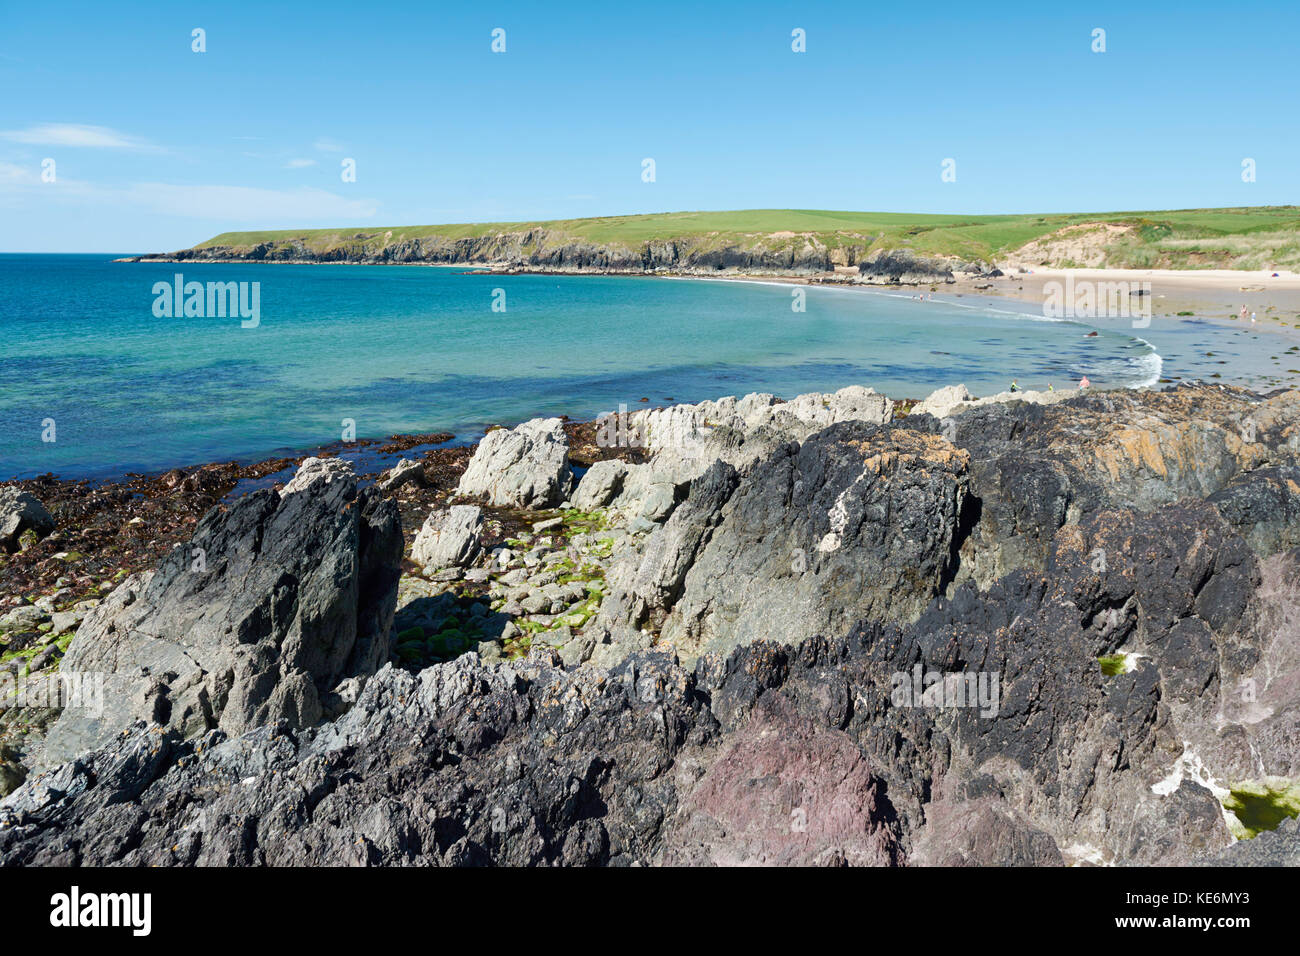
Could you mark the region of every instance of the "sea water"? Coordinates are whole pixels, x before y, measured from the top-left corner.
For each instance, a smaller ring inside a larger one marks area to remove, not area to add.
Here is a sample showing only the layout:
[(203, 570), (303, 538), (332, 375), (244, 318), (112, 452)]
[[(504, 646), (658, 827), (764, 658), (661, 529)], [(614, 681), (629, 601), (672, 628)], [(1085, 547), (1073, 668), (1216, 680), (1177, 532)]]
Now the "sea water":
[[(1138, 329), (1104, 328), (1092, 337), (1086, 320), (1050, 321), (1032, 306), (899, 291), (605, 276), (489, 275), (458, 267), (161, 263), (115, 263), (112, 255), (11, 255), (0, 255), (0, 477), (24, 477), (51, 471), (63, 477), (103, 477), (213, 461), (264, 457), (338, 442), (351, 424), (357, 438), (444, 430), (470, 441), (487, 425), (552, 415), (591, 418), (602, 412), (761, 391), (784, 397), (860, 383), (897, 398), (918, 398), (943, 385), (964, 383), (977, 395), (1005, 390), (1014, 379), (1023, 388), (1070, 387), (1085, 373), (1098, 388), (1149, 385), (1160, 375), (1160, 357)], [(179, 294), (166, 292), (175, 307), (157, 308), (161, 289), (216, 283), (258, 283), (258, 320), (181, 307)]]

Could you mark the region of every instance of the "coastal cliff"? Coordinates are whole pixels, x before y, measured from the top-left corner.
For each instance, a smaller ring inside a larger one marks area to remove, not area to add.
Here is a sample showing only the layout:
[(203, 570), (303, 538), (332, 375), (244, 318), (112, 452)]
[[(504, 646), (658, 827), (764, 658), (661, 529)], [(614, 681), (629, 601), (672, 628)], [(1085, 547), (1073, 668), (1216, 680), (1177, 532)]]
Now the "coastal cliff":
[(666, 213), (530, 222), (288, 230), (226, 233), (180, 251), (131, 257), (124, 261), (254, 262), (478, 265), (500, 270), (585, 273), (714, 275), (720, 273), (796, 276), (815, 281), (858, 281), (883, 284), (946, 282), (957, 276), (985, 276), (1001, 264), (1004, 270), (1047, 267), (1293, 269), (1297, 264), (1295, 238), (1300, 232), (1300, 209), (1281, 206), (1126, 213), (968, 216), (785, 209)]
[(815, 235), (780, 234), (742, 239), (699, 236), (647, 240), (641, 243), (593, 242), (541, 227), (463, 237), (433, 235), (409, 238), (395, 237), (392, 232), (355, 232), (323, 247), (300, 237), (279, 238), (250, 244), (227, 244), (220, 241), (172, 253), (131, 257), (125, 261), (403, 264), (480, 265), (498, 270), (577, 273), (711, 275), (723, 272), (778, 276), (785, 275), (888, 284), (953, 280), (954, 272), (980, 277), (993, 269), (987, 263), (948, 257), (921, 257), (908, 250), (872, 249), (873, 237), (859, 236), (833, 243)]

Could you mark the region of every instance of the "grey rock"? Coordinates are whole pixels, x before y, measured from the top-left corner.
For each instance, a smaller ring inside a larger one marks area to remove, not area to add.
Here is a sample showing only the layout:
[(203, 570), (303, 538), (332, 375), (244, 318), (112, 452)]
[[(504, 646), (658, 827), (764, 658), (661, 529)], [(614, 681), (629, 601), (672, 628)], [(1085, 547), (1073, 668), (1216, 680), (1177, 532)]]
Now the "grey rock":
[(568, 461), (568, 443), (559, 418), (530, 420), (512, 429), (496, 429), (484, 436), (458, 485), (458, 495), (485, 498), (491, 505), (537, 509), (553, 507), (568, 498), (572, 485), (572, 477)]
[(68, 611), (53, 613), (50, 618), (52, 626), (50, 633), (56, 636), (74, 630), (85, 617), (88, 611), (74, 608)]
[(429, 571), (452, 567), (467, 567), (481, 554), (482, 511), (479, 507), (470, 505), (454, 505), (448, 508), (435, 510), (427, 517), (412, 545), (411, 560)]
[[(104, 674), (104, 712), (64, 711), (45, 742), (44, 762), (55, 764), (110, 740), (138, 719), (152, 720), (185, 737), (219, 727), (230, 734), (284, 718), (291, 727), (311, 726), (321, 715), (320, 697), (348, 677), (370, 674), (388, 659), (401, 555), (401, 531), (396, 509), (373, 489), (358, 492), (354, 478), (337, 475), (331, 480), (313, 479), (283, 497), (269, 491), (254, 492), (205, 514), (188, 546), (174, 550), (153, 573), (129, 578), (83, 620), (62, 663), (63, 671)], [(191, 571), (190, 554), (195, 547), (206, 553), (206, 571)]]
[(55, 522), (37, 498), (15, 486), (5, 485), (0, 487), (0, 550), (12, 553), (20, 549), (20, 538), (24, 532), (31, 531), (42, 539), (55, 529)]
[(50, 619), (51, 615), (43, 608), (37, 605), (21, 605), (5, 613), (0, 619), (0, 631), (22, 627), (34, 627)]
[(593, 463), (579, 482), (573, 500), (574, 507), (584, 511), (592, 511), (604, 507), (614, 500), (622, 490), (624, 480), (628, 471), (628, 465), (614, 458)]
[(417, 461), (403, 458), (377, 483), (382, 490), (391, 491), (409, 483), (420, 485), (425, 484), (423, 465)]

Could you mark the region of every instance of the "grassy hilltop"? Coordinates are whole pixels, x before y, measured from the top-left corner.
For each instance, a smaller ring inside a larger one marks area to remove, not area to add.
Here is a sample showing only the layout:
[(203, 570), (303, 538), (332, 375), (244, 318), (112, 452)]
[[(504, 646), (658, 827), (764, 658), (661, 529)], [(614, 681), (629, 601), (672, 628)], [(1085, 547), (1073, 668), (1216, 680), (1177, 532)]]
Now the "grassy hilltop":
[(1135, 212), (968, 216), (802, 210), (755, 210), (666, 213), (564, 220), (222, 233), (194, 248), (224, 247), (233, 251), (297, 240), (314, 253), (343, 252), (360, 255), (406, 240), (438, 238), (450, 241), (541, 231), (547, 243), (571, 241), (631, 249), (658, 240), (693, 240), (697, 245), (742, 248), (748, 245), (814, 241), (830, 250), (853, 247), (860, 259), (877, 251), (907, 249), (919, 255), (986, 260), (1014, 259), (1038, 265), (1155, 268), (1286, 268), (1300, 266), (1300, 206), (1282, 206)]

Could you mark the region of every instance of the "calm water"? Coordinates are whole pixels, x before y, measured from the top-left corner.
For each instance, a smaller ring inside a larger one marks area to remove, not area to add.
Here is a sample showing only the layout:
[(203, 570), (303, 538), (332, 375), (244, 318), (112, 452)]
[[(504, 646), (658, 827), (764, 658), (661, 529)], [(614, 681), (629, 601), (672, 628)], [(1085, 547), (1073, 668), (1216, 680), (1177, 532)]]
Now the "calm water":
[[(805, 313), (792, 312), (790, 288), (763, 284), (628, 278), (464, 275), (462, 269), (413, 266), (349, 266), (114, 264), (110, 255), (0, 255), (0, 476), (103, 476), (316, 447), (340, 439), (343, 419), (355, 419), (357, 437), (446, 430), (471, 440), (484, 426), (553, 413), (588, 418), (647, 397), (653, 405), (765, 390), (783, 396), (862, 383), (896, 397), (918, 397), (941, 385), (965, 382), (976, 394), (1004, 390), (1013, 377), (1024, 387), (1066, 386), (1086, 373), (1098, 387), (1154, 382), (1160, 363), (1151, 346), (1120, 329), (1085, 338), (1086, 326), (958, 300), (918, 302), (905, 295), (808, 287)], [(155, 318), (153, 285), (179, 272), (189, 281), (260, 282), (260, 325), (243, 329), (238, 318)], [(55, 442), (41, 441), (45, 419), (55, 420)], [(493, 311), (494, 289), (504, 289), (505, 312)]]

